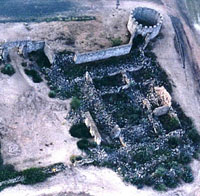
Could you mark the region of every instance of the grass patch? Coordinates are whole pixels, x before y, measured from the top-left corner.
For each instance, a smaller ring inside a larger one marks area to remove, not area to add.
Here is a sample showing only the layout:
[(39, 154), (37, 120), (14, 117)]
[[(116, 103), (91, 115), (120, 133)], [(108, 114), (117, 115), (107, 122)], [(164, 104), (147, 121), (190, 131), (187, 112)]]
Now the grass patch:
[(112, 46), (112, 47), (119, 46), (123, 43), (123, 42), (120, 37), (116, 37), (118, 38), (112, 38), (110, 39)]

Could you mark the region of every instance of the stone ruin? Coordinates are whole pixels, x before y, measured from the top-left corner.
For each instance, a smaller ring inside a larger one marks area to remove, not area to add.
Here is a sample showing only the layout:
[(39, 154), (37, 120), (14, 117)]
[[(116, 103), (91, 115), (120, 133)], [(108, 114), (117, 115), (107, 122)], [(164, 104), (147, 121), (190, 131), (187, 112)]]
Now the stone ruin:
[(90, 113), (91, 112), (86, 112), (85, 115), (85, 122), (86, 126), (90, 129), (90, 133), (93, 138), (94, 136), (94, 141), (98, 144), (96, 145), (100, 145), (102, 138), (101, 140), (101, 136), (93, 119)]
[(132, 11), (130, 16), (129, 19), (127, 27), (131, 35), (131, 37), (129, 43), (124, 45), (109, 48), (101, 50), (91, 52), (83, 53), (76, 53), (74, 57), (74, 60), (76, 64), (78, 64), (90, 62), (105, 59), (116, 56), (126, 55), (126, 54), (130, 53), (131, 49), (134, 44), (133, 39), (139, 35), (140, 35), (145, 38), (145, 44), (143, 48), (144, 50), (148, 44), (150, 40), (154, 39), (159, 33), (161, 29), (163, 21), (163, 17), (160, 13), (153, 9), (141, 7), (137, 7)]
[[(92, 139), (82, 138), (77, 143), (81, 141), (85, 151), (85, 155), (81, 161), (82, 165), (87, 165), (92, 164), (98, 166), (111, 168), (116, 172), (123, 177), (124, 181), (131, 183), (141, 188), (146, 185), (151, 186), (158, 190), (163, 189), (174, 188), (183, 181), (186, 182), (192, 182), (193, 178), (190, 168), (185, 166), (200, 148), (197, 143), (200, 139), (199, 135), (195, 131), (192, 124), (185, 115), (184, 121), (179, 116), (183, 115), (176, 104), (172, 105), (171, 97), (168, 91), (172, 87), (168, 83), (167, 77), (160, 68), (151, 52), (132, 48), (132, 42), (134, 37), (141, 36), (145, 39), (144, 49), (150, 41), (158, 35), (161, 29), (163, 20), (162, 15), (153, 9), (138, 7), (131, 13), (127, 27), (131, 34), (131, 39), (129, 44), (122, 46), (95, 52), (87, 53), (76, 56), (69, 54), (55, 54), (50, 51), (50, 48), (42, 43), (28, 42), (16, 42), (3, 45), (2, 50), (3, 59), (6, 59), (8, 49), (15, 47), (19, 47), (19, 53), (25, 57), (30, 53), (42, 49), (52, 65), (48, 68), (42, 67), (42, 73), (45, 77), (51, 90), (55, 92), (55, 97), (63, 99), (73, 97), (77, 97), (81, 103), (79, 107), (76, 111), (71, 110), (66, 119), (71, 120), (74, 125), (78, 123), (84, 123), (89, 129)], [(101, 59), (108, 59), (104, 61), (93, 62)], [(193, 133), (188, 136), (188, 130)], [(160, 171), (165, 173), (160, 176)], [(97, 142), (94, 146), (92, 142)], [(177, 164), (179, 169), (176, 169)], [(115, 58), (109, 58), (115, 56)]]
[[(155, 38), (159, 33), (161, 29), (163, 21), (163, 16), (155, 10), (148, 8), (141, 7), (137, 7), (131, 12), (128, 23), (127, 28), (131, 35), (129, 43), (123, 45), (112, 47), (106, 49), (89, 52), (83, 53), (76, 53), (73, 58), (73, 61), (77, 64), (87, 63), (110, 58), (113, 57), (126, 55), (131, 52), (132, 45), (134, 45), (133, 39), (139, 35), (145, 38), (145, 44), (143, 49), (148, 45), (149, 41)], [(42, 50), (48, 58), (51, 65), (55, 59), (55, 54), (56, 52), (51, 49), (48, 44), (42, 41), (35, 41), (23, 40), (25, 41), (8, 42), (0, 46), (0, 60), (8, 61), (8, 50), (15, 47), (19, 48), (19, 53), (25, 57), (30, 53), (34, 51)]]
[(130, 33), (132, 34), (133, 38), (139, 35), (140, 35), (145, 38), (145, 44), (144, 48), (146, 47), (150, 40), (154, 39), (159, 33), (161, 29), (163, 21), (163, 17), (160, 13), (153, 9), (141, 7), (137, 7), (132, 11), (130, 16), (129, 19), (127, 27)]

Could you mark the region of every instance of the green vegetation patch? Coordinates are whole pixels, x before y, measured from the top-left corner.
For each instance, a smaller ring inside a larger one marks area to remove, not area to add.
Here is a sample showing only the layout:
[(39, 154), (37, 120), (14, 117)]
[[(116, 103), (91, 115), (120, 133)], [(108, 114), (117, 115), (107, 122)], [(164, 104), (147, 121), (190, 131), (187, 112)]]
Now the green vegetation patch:
[(39, 83), (43, 81), (41, 77), (37, 71), (33, 69), (29, 70), (30, 69), (26, 69), (24, 70), (27, 75), (31, 77), (34, 83)]
[(74, 162), (78, 161), (82, 160), (82, 157), (80, 156), (79, 156), (74, 155), (70, 156), (70, 159), (71, 163), (76, 163)]
[(118, 38), (111, 38), (110, 40), (113, 47), (122, 45), (123, 42), (120, 37), (116, 37)]
[(15, 70), (11, 64), (5, 64), (5, 65), (1, 70), (2, 73), (7, 75), (12, 76), (15, 72)]
[(88, 150), (89, 148), (93, 148), (97, 146), (96, 143), (93, 142), (86, 139), (82, 139), (78, 141), (77, 144), (78, 148), (82, 150)]
[(160, 121), (162, 124), (164, 129), (168, 131), (166, 132), (170, 132), (172, 131), (180, 128), (180, 124), (177, 118), (169, 114), (165, 114), (167, 115), (164, 115), (160, 117), (159, 116)]
[(52, 90), (48, 93), (48, 96), (51, 98), (55, 98), (56, 96), (56, 92)]
[(80, 98), (79, 100), (77, 97), (73, 97), (70, 104), (71, 105), (71, 109), (74, 110), (78, 110), (81, 104)]
[(70, 129), (69, 131), (71, 135), (71, 136), (79, 138), (92, 138), (91, 134), (90, 134), (89, 130), (86, 126), (85, 123), (81, 123), (79, 124), (73, 125)]
[(15, 170), (13, 166), (11, 165), (1, 165), (0, 170), (0, 181), (3, 181), (8, 180), (14, 178), (18, 176), (18, 172), (16, 171)]
[(26, 170), (25, 169), (22, 173), (22, 175), (23, 175), (25, 179), (24, 178), (23, 184), (35, 184), (41, 182), (43, 182), (50, 176), (44, 172), (43, 169), (39, 168), (31, 168)]
[(120, 86), (126, 84), (123, 81), (122, 75), (121, 74), (117, 74), (113, 76), (108, 76), (104, 77), (101, 79), (94, 79), (93, 81), (95, 85), (95, 87), (99, 89), (103, 86), (111, 87), (114, 86)]
[[(72, 117), (77, 116), (79, 111), (84, 112), (89, 110), (103, 138), (101, 145), (97, 147), (89, 137), (87, 128), (82, 124), (74, 125), (70, 131), (71, 135), (80, 139), (77, 143), (78, 148), (85, 151), (86, 156), (81, 158), (93, 160), (93, 165), (101, 167), (107, 167), (118, 173), (125, 181), (134, 185), (141, 189), (144, 186), (150, 186), (159, 191), (165, 191), (170, 188), (174, 188), (184, 182), (188, 183), (193, 181), (192, 171), (189, 165), (193, 157), (198, 158), (199, 150), (200, 136), (194, 127), (192, 121), (183, 112), (178, 105), (173, 103), (172, 107), (177, 115), (177, 116), (169, 114), (160, 117), (150, 116), (150, 111), (142, 107), (144, 98), (149, 98), (153, 86), (163, 86), (171, 93), (171, 85), (165, 72), (161, 69), (156, 61), (156, 56), (152, 53), (145, 50), (145, 56), (137, 50), (133, 51), (130, 54), (122, 57), (111, 58), (107, 60), (78, 65), (74, 65), (70, 60), (70, 54), (65, 56), (67, 60), (63, 62), (61, 58), (57, 57), (58, 64), (51, 67), (40, 66), (48, 70), (52, 70), (50, 82), (51, 91), (55, 91), (57, 97), (72, 97), (71, 107), (75, 112), (71, 112)], [(94, 79), (95, 87), (100, 88), (96, 91), (100, 92), (99, 97), (105, 107), (105, 111), (112, 116), (112, 120), (121, 128), (120, 138), (113, 139), (110, 135), (110, 130), (108, 125), (111, 121), (102, 118), (94, 109), (96, 102), (86, 103), (83, 93), (85, 89), (82, 89), (83, 82), (86, 71), (92, 73), (92, 77), (101, 77), (107, 74), (112, 69), (114, 70), (123, 65), (128, 69), (130, 65), (136, 68), (141, 65), (144, 65), (141, 69), (128, 73), (135, 84), (126, 89), (120, 89), (118, 93), (114, 94), (104, 94), (107, 92), (101, 92), (103, 86), (110, 87), (120, 85), (121, 75), (119, 78), (105, 77), (102, 80)], [(157, 105), (153, 100), (149, 99), (152, 105)], [(72, 162), (76, 162), (76, 158), (71, 157)]]
[(107, 94), (102, 96), (103, 99), (105, 103), (105, 106), (108, 107), (109, 110), (113, 111), (112, 113), (114, 118), (117, 122), (119, 125), (123, 127), (125, 124), (125, 122), (131, 124), (138, 124), (140, 120), (142, 115), (142, 111), (140, 107), (135, 105), (132, 103), (130, 101), (128, 97), (125, 93), (121, 92), (122, 93), (112, 94)]

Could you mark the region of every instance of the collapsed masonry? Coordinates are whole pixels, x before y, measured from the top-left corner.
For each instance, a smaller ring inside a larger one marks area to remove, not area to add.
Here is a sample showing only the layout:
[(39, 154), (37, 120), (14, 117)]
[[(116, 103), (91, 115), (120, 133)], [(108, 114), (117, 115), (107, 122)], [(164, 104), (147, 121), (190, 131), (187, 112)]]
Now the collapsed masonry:
[[(101, 121), (101, 125), (102, 123), (106, 129), (103, 130), (107, 130), (107, 133), (102, 133), (102, 136), (100, 135), (98, 130), (96, 126), (90, 113), (86, 112), (86, 116), (85, 120), (86, 126), (90, 127), (90, 132), (93, 137), (94, 135), (94, 139), (97, 144), (100, 144), (103, 137), (106, 142), (110, 143), (112, 139), (117, 138), (119, 137), (121, 130), (117, 124), (113, 119), (112, 116), (107, 113), (101, 97), (98, 92), (93, 83), (93, 79), (91, 77), (88, 72), (86, 72), (85, 81), (85, 85), (83, 89), (83, 91), (84, 97), (88, 104), (90, 109), (92, 109), (93, 115), (97, 118), (94, 118), (99, 120), (97, 121)], [(108, 131), (111, 130), (110, 132)]]

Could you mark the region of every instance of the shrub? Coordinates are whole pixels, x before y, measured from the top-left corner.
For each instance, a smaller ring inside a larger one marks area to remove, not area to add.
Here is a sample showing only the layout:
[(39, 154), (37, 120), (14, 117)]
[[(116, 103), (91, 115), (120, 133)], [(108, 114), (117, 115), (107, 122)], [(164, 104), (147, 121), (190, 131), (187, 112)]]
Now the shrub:
[(164, 167), (158, 167), (155, 172), (156, 173), (154, 173), (156, 177), (160, 177), (164, 176), (167, 172), (167, 168), (166, 170)]
[(141, 149), (136, 152), (135, 153), (133, 156), (135, 161), (139, 163), (143, 163), (147, 162), (150, 158), (149, 153), (145, 150), (147, 149)]
[(136, 187), (138, 188), (142, 188), (142, 186), (143, 186), (145, 182), (144, 178), (143, 178), (137, 174), (135, 173), (134, 173), (131, 178), (130, 180), (131, 182), (132, 183), (138, 186)]
[(182, 175), (182, 180), (187, 183), (191, 183), (194, 179), (191, 168), (186, 166), (185, 168), (184, 166), (184, 171)]
[(71, 107), (73, 110), (77, 110), (80, 106), (81, 105), (81, 101), (76, 97), (73, 97), (71, 103), (70, 102)]
[(175, 148), (179, 145), (180, 141), (181, 140), (177, 137), (176, 137), (173, 136), (169, 137), (168, 141), (168, 145), (173, 148)]
[(89, 145), (89, 141), (85, 139), (81, 139), (83, 140), (79, 140), (77, 143), (78, 148), (84, 150), (88, 149)]
[(39, 83), (43, 81), (39, 74), (38, 73), (38, 72), (32, 69), (32, 70), (25, 69), (25, 73), (32, 78), (33, 82), (35, 83)]
[(180, 120), (182, 127), (186, 128), (184, 129), (189, 129), (193, 128), (193, 123), (191, 119), (187, 116), (185, 114), (180, 106), (180, 105), (175, 102), (172, 102), (172, 105), (174, 109), (176, 109), (178, 116), (178, 117)]
[(192, 159), (191, 155), (190, 155), (186, 152), (182, 151), (184, 152), (181, 152), (179, 158), (179, 162), (183, 164), (189, 164), (190, 163)]
[(96, 147), (96, 144), (85, 139), (81, 139), (83, 140), (79, 140), (77, 143), (78, 148), (82, 150), (86, 150), (91, 147), (94, 148), (92, 147)]
[(29, 168), (31, 169), (24, 170), (22, 173), (22, 174), (24, 177), (25, 178), (23, 184), (33, 184), (41, 182), (43, 182), (47, 179), (48, 175), (49, 174), (45, 174), (42, 170), (41, 168)]
[(17, 175), (17, 173), (12, 165), (3, 165), (1, 169), (0, 170), (0, 181), (9, 180), (7, 179), (15, 178)]
[(159, 118), (162, 124), (164, 129), (168, 132), (175, 130), (180, 128), (180, 124), (177, 118), (169, 115), (169, 114), (165, 115), (164, 115), (160, 117)]
[(55, 98), (56, 96), (56, 92), (52, 90), (48, 93), (48, 96), (51, 98)]
[[(72, 90), (71, 94), (75, 97), (79, 98), (81, 95), (81, 90), (79, 86), (75, 84)], [(66, 91), (65, 93), (67, 93)], [(66, 95), (66, 97), (67, 97), (67, 96)]]
[(2, 73), (7, 75), (12, 76), (15, 72), (15, 70), (11, 64), (6, 64), (1, 70)]
[(196, 143), (199, 143), (200, 141), (200, 136), (196, 129), (194, 128), (191, 129), (186, 132), (190, 140), (191, 140)]
[(90, 134), (89, 130), (84, 123), (79, 123), (81, 124), (74, 125), (70, 128), (69, 133), (70, 131), (71, 136), (79, 138), (92, 138), (91, 134)]
[(155, 190), (160, 191), (167, 191), (167, 186), (166, 188), (165, 184), (161, 183), (157, 183), (154, 187)]
[(120, 37), (116, 38), (112, 38), (111, 40), (113, 48), (114, 46), (118, 46), (122, 44), (122, 41)]
[(164, 177), (163, 175), (163, 180), (165, 185), (170, 188), (176, 188), (177, 187), (179, 182), (178, 178), (177, 178), (172, 175), (169, 174), (171, 173), (167, 173)]
[(27, 67), (27, 62), (23, 62), (20, 64), (24, 67)]
[(145, 185), (148, 186), (153, 186), (155, 183), (155, 178), (153, 178), (153, 177), (149, 175), (150, 176), (146, 176), (144, 180)]

